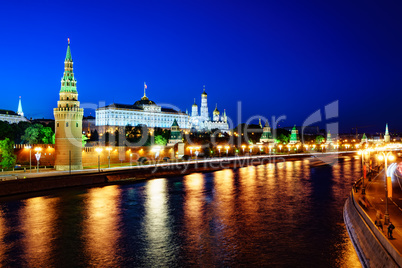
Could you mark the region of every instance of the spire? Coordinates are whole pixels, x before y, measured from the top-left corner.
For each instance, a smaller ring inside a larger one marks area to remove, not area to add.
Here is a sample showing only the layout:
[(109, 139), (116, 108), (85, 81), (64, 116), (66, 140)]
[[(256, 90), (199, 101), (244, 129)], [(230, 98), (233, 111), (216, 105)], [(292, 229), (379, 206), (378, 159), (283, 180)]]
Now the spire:
[(268, 120), (267, 120), (264, 127), (269, 127), (269, 123)]
[(73, 70), (73, 61), (71, 55), (70, 44), (70, 40), (68, 37), (68, 44), (66, 56), (64, 64), (64, 73), (63, 77), (61, 81), (61, 88), (60, 92), (64, 92), (77, 93), (76, 84), (77, 81), (75, 80)]
[(388, 123), (386, 123), (386, 126), (385, 135), (389, 135), (388, 127)]
[(19, 96), (19, 102), (18, 107), (17, 114), (23, 117), (24, 115), (22, 108), (21, 100), (21, 96)]
[(261, 119), (260, 117), (259, 119), (259, 124), (260, 128), (262, 128)]
[(70, 40), (68, 37), (68, 45), (66, 55), (65, 61), (72, 61), (70, 62), (74, 61), (72, 59), (70, 47)]
[(191, 106), (196, 107), (197, 107), (196, 100), (194, 97), (194, 104)]
[(177, 120), (175, 118), (174, 121), (172, 125), (172, 128), (174, 126), (178, 126)]

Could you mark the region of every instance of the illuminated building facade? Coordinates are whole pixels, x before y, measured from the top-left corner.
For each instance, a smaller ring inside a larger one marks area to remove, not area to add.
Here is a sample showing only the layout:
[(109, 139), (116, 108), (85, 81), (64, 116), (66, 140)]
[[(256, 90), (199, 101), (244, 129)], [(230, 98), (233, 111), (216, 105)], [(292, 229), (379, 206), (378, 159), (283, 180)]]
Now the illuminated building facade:
[(6, 110), (0, 109), (0, 121), (4, 121), (9, 123), (11, 124), (16, 123), (16, 124), (23, 121), (28, 121), (24, 116), (24, 114), (22, 110), (21, 100), (21, 96), (19, 99), (18, 109), (17, 112), (16, 112), (10, 110)]
[[(191, 114), (160, 106), (146, 96), (147, 85), (144, 82), (144, 94), (142, 98), (131, 105), (129, 104), (120, 104), (114, 103), (97, 109), (96, 111), (95, 124), (102, 133), (108, 127), (118, 127), (144, 125), (150, 128), (170, 128), (173, 124), (175, 120), (181, 129), (187, 129), (194, 128), (197, 130), (204, 130), (209, 131), (215, 129), (219, 129), (223, 131), (229, 131), (227, 120), (226, 113), (221, 117), (218, 109), (216, 108), (213, 113), (213, 120), (211, 120), (208, 114), (207, 95), (205, 92), (205, 87), (202, 95), (202, 99), (200, 115), (198, 115), (198, 106), (194, 103)], [(104, 130), (101, 129), (103, 126)]]

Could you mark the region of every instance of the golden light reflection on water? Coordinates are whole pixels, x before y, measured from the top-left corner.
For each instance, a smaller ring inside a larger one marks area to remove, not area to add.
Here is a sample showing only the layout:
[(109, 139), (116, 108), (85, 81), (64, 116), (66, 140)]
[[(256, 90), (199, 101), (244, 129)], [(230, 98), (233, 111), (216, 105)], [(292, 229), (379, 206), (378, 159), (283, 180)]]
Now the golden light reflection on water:
[(144, 221), (144, 225), (148, 246), (146, 253), (148, 259), (160, 260), (159, 261), (160, 266), (166, 265), (166, 260), (170, 244), (169, 238), (172, 230), (169, 227), (168, 219), (167, 180), (165, 179), (154, 179), (147, 182), (146, 187), (145, 217)]
[(5, 253), (7, 248), (7, 244), (5, 242), (5, 236), (7, 232), (7, 228), (3, 214), (2, 208), (0, 206), (0, 266), (2, 262), (5, 261)]
[(53, 261), (51, 252), (53, 248), (53, 240), (57, 237), (56, 222), (58, 219), (57, 205), (61, 199), (57, 198), (36, 197), (25, 200), (25, 206), (22, 210), (20, 215), (21, 221), (21, 229), (24, 235), (22, 243), (24, 248), (24, 255), (23, 257), (30, 267), (51, 267)]
[(193, 259), (196, 263), (205, 264), (209, 262), (205, 258), (205, 254), (209, 254), (211, 251), (210, 238), (208, 225), (205, 225), (203, 221), (203, 206), (205, 205), (204, 184), (204, 176), (200, 173), (193, 173), (195, 174), (188, 175), (184, 177), (185, 196), (184, 211), (184, 222), (187, 235), (187, 242), (191, 249), (189, 258)]
[(120, 212), (120, 195), (121, 191), (117, 185), (94, 188), (89, 190), (85, 204), (85, 212), (87, 214), (83, 223), (84, 229), (84, 246), (90, 266), (96, 266), (101, 264), (109, 267), (118, 266), (118, 241), (121, 236), (120, 228), (121, 223)]

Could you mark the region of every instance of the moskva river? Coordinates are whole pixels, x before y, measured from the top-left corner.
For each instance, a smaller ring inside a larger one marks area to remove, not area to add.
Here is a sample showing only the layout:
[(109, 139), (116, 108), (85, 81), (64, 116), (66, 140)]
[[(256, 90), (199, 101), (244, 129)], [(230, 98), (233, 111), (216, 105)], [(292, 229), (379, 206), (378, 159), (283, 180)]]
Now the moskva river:
[(210, 173), (197, 173), (175, 178), (160, 178), (127, 185), (116, 185), (83, 189), (68, 189), (50, 192), (43, 196), (18, 198), (14, 197), (0, 200), (0, 267), (112, 267), (242, 266), (255, 267), (263, 265), (273, 267), (360, 267), (359, 260), (349, 239), (343, 221), (343, 205), (350, 192), (352, 183), (360, 176), (360, 160), (350, 156), (340, 159), (336, 165), (312, 166), (308, 159), (240, 168), (235, 170), (227, 169)]

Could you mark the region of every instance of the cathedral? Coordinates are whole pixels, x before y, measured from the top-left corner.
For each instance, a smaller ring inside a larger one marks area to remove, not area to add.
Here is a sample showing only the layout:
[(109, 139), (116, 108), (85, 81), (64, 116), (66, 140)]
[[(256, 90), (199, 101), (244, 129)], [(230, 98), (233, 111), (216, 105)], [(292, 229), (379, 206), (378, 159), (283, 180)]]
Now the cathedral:
[(229, 127), (227, 121), (226, 110), (221, 117), (216, 105), (215, 111), (214, 109), (213, 114), (212, 121), (210, 117), (209, 117), (207, 101), (207, 94), (205, 91), (205, 85), (203, 91), (201, 95), (201, 104), (200, 113), (198, 113), (198, 107), (194, 100), (192, 107), (191, 115), (189, 119), (191, 128), (193, 128), (199, 131), (205, 130), (208, 131), (215, 129), (218, 129), (224, 132), (229, 132)]
[(114, 103), (97, 109), (95, 123), (98, 129), (102, 133), (109, 127), (118, 127), (144, 125), (150, 128), (170, 128), (175, 121), (181, 129), (187, 130), (194, 129), (198, 131), (210, 131), (214, 129), (218, 129), (224, 132), (229, 132), (229, 127), (227, 121), (226, 111), (221, 117), (219, 110), (215, 108), (212, 119), (209, 117), (207, 101), (207, 96), (205, 89), (201, 95), (201, 108), (199, 114), (197, 103), (193, 103), (191, 115), (187, 113), (164, 107), (158, 105), (147, 97), (146, 92), (147, 86), (144, 82), (144, 96), (133, 104), (120, 104)]

